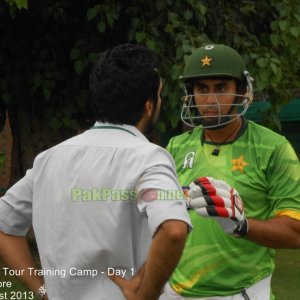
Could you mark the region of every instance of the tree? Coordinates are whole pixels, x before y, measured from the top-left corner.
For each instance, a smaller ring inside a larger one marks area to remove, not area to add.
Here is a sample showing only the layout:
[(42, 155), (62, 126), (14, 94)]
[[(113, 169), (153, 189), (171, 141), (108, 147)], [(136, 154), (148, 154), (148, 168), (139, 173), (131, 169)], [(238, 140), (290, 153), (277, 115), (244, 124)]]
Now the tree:
[(181, 99), (184, 85), (177, 80), (182, 72), (185, 58), (198, 46), (212, 42), (228, 44), (243, 54), (251, 74), (255, 75), (255, 86), (259, 98), (267, 96), (271, 99), (273, 104), (272, 123), (277, 122), (276, 116), (281, 104), (290, 100), (294, 89), (299, 89), (300, 76), (299, 72), (300, 34), (300, 4), (298, 0), (237, 1), (213, 0), (93, 0), (76, 2), (69, 0), (44, 1), (32, 0), (6, 0), (0, 3), (0, 66), (1, 70), (0, 87), (0, 126), (3, 122), (6, 110), (8, 111), (14, 139), (12, 183), (22, 176), (27, 168), (31, 167), (34, 156), (41, 151), (91, 125), (93, 118), (87, 101), (88, 87), (88, 73), (99, 52), (109, 47), (126, 42), (142, 43), (158, 52), (162, 58), (161, 73), (164, 79), (162, 120), (158, 127), (160, 131), (169, 133), (179, 126)]

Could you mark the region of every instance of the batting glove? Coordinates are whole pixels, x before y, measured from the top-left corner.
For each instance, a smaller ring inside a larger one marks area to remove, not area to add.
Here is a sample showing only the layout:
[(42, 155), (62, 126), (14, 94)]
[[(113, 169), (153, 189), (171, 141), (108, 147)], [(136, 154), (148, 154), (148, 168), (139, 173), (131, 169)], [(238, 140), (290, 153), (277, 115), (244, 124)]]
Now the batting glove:
[(248, 229), (248, 223), (244, 213), (243, 201), (236, 190), (229, 186), (226, 182), (209, 177), (200, 177), (190, 184), (188, 188), (184, 187), (184, 192), (186, 196), (188, 208), (194, 209), (198, 214), (204, 217), (211, 217), (216, 220), (225, 232), (239, 237), (247, 235)]

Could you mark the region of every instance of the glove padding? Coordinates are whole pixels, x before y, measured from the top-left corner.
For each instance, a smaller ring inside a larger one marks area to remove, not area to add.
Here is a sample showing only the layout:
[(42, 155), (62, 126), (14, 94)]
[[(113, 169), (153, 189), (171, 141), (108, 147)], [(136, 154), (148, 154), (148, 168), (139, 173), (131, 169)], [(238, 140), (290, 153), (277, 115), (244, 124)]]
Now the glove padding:
[(243, 202), (236, 190), (229, 186), (226, 182), (209, 177), (201, 177), (192, 182), (187, 189), (183, 188), (187, 199), (187, 207), (195, 210), (200, 215), (204, 217), (212, 217), (216, 220), (226, 233), (232, 234), (238, 237), (246, 235), (248, 231), (248, 223), (244, 213)]

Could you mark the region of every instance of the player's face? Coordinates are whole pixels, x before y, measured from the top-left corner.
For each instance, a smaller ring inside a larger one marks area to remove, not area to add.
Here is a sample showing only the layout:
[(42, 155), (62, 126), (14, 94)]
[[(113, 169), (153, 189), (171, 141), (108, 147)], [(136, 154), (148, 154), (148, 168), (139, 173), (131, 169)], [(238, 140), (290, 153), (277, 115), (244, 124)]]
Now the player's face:
[(152, 121), (151, 119), (152, 126), (155, 126), (158, 120), (160, 112), (161, 106), (161, 102), (162, 102), (160, 94), (161, 94), (162, 86), (162, 82), (160, 79), (160, 84), (158, 90), (157, 98), (158, 96), (157, 102), (153, 116)]
[(203, 125), (210, 125), (219, 124), (221, 116), (225, 116), (232, 112), (236, 112), (236, 108), (232, 108), (232, 104), (233, 104), (236, 97), (237, 89), (237, 85), (235, 79), (199, 79), (195, 81), (193, 93), (194, 91), (194, 95), (195, 103), (201, 116), (203, 117), (202, 121)]

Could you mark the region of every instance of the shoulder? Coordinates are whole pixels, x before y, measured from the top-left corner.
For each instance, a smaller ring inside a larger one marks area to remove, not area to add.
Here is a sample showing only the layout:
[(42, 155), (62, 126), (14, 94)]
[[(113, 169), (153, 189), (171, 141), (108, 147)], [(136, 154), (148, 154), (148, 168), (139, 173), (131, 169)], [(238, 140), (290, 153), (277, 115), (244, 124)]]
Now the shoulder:
[(65, 140), (39, 153), (35, 158), (33, 163), (34, 167), (38, 164), (42, 163), (46, 161), (52, 157), (54, 154), (59, 152), (64, 154), (64, 155), (68, 156), (68, 152), (67, 149), (69, 150), (73, 147), (77, 147), (78, 149), (78, 145), (82, 145), (83, 148), (84, 146), (83, 142), (84, 138), (84, 132), (80, 134), (76, 135)]
[(248, 128), (246, 136), (247, 141), (246, 144), (251, 147), (256, 154), (260, 153), (260, 156), (270, 160), (277, 164), (280, 160), (285, 164), (287, 161), (292, 162), (297, 165), (299, 164), (298, 158), (291, 144), (284, 136), (269, 129), (263, 126), (257, 124), (249, 120)]
[(261, 125), (257, 124), (256, 123), (252, 121), (248, 121), (248, 129), (247, 127), (248, 138), (252, 140), (261, 144), (266, 144), (274, 147), (279, 146), (283, 144), (287, 144), (288, 142), (286, 138), (282, 135), (278, 133), (277, 133), (270, 129)]
[(151, 162), (151, 164), (163, 164), (174, 165), (172, 156), (171, 155), (167, 150), (156, 144), (150, 143), (144, 143), (138, 148), (140, 149), (136, 149), (141, 160)]

